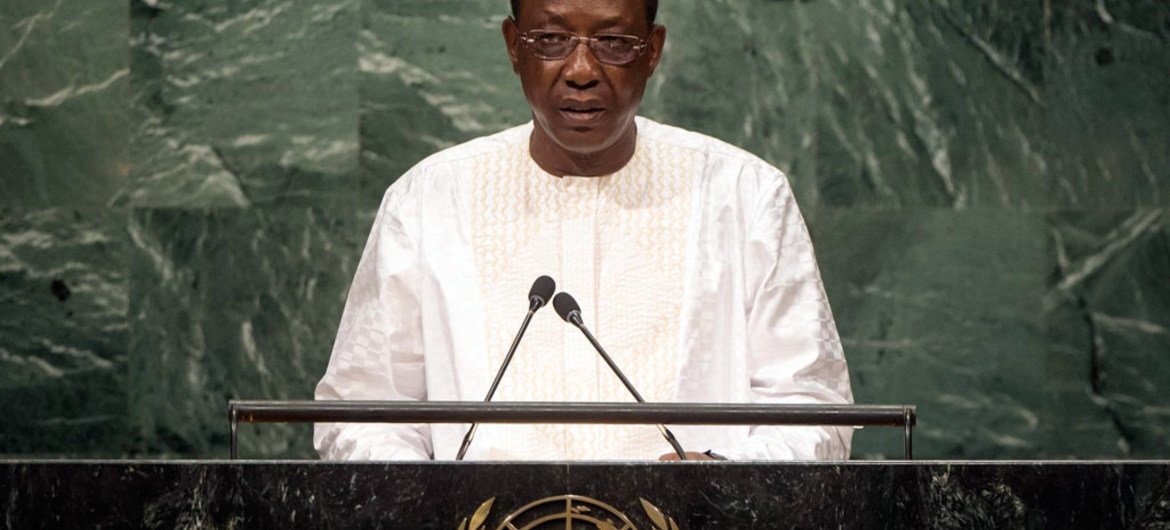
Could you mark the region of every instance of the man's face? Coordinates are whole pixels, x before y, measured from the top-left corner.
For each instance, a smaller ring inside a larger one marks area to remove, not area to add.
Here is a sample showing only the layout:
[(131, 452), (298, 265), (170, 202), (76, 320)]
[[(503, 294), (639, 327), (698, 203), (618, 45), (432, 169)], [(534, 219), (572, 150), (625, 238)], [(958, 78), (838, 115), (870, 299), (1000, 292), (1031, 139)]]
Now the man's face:
[[(515, 25), (506, 20), (504, 30), (509, 54), (532, 111), (538, 132), (571, 155), (590, 155), (602, 152), (633, 131), (635, 117), (648, 80), (658, 63), (666, 32), (660, 25), (652, 28), (647, 20), (643, 2), (639, 0), (523, 0)], [(520, 40), (519, 34), (533, 30), (558, 31), (584, 37), (606, 34), (630, 35), (649, 40), (647, 50), (630, 64), (614, 65), (599, 62), (586, 43), (581, 43), (563, 60), (545, 60), (537, 57)]]

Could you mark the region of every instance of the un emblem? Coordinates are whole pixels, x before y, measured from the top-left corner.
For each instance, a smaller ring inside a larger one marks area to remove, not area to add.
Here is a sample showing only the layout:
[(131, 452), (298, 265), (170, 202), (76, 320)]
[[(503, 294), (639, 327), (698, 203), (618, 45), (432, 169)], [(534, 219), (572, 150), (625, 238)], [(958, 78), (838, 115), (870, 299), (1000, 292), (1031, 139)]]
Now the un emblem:
[[(537, 500), (523, 506), (506, 516), (495, 530), (579, 529), (587, 530), (639, 530), (630, 518), (612, 506), (595, 499), (578, 495), (562, 495)], [(639, 498), (641, 506), (645, 512), (653, 530), (679, 530), (677, 523), (643, 498)], [(496, 498), (491, 498), (481, 504), (470, 518), (463, 518), (457, 530), (487, 530), (486, 521)]]

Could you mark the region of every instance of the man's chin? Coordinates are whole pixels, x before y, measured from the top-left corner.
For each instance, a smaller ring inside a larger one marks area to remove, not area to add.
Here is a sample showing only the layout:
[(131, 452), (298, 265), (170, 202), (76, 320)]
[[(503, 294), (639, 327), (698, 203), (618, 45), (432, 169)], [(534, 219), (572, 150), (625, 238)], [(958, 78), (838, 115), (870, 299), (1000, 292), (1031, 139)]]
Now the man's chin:
[(600, 154), (608, 150), (618, 143), (622, 135), (599, 127), (575, 126), (577, 127), (563, 128), (549, 135), (560, 148), (574, 155), (581, 156), (588, 156)]
[(556, 156), (578, 159), (603, 159), (611, 153), (615, 156), (624, 157), (627, 150), (620, 147), (624, 140), (628, 135), (619, 130), (620, 125), (613, 123), (612, 116), (598, 124), (565, 123), (554, 114), (546, 120), (535, 120), (535, 126), (538, 130), (537, 135), (541, 137), (541, 142), (546, 150), (550, 148), (560, 153)]

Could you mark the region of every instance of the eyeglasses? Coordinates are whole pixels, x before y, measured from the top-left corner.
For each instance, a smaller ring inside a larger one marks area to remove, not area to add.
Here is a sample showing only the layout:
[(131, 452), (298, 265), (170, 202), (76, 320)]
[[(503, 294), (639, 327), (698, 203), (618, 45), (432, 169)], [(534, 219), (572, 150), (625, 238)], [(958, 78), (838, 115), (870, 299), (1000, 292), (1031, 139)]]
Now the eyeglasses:
[(543, 60), (561, 60), (567, 58), (582, 41), (586, 43), (598, 61), (606, 64), (618, 66), (629, 64), (642, 55), (647, 48), (647, 40), (629, 35), (602, 34), (589, 37), (582, 37), (565, 32), (537, 30), (519, 34), (521, 40), (536, 57)]

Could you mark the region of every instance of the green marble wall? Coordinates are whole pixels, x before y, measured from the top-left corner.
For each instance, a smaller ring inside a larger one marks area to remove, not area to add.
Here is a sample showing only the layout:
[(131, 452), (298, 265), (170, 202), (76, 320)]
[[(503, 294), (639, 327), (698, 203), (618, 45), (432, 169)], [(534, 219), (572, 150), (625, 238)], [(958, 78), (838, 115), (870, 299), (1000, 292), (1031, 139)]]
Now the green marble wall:
[[(382, 191), (405, 169), (435, 150), (524, 121), (527, 113), (498, 38), (504, 0), (130, 0), (12, 0), (0, 3), (0, 401), (0, 456), (204, 457), (226, 455), (225, 402), (231, 398), (308, 398), (325, 364), (349, 281)], [(670, 33), (664, 62), (650, 86), (643, 114), (740, 144), (788, 171), (814, 236), (860, 402), (919, 404), (918, 455), (931, 458), (1165, 458), (1170, 452), (1170, 7), (1163, 0), (990, 2), (983, 0), (663, 0), (661, 18)], [(242, 450), (252, 456), (311, 456), (307, 428), (245, 427)], [(867, 429), (856, 436), (855, 458), (885, 458), (900, 454), (897, 432)]]

